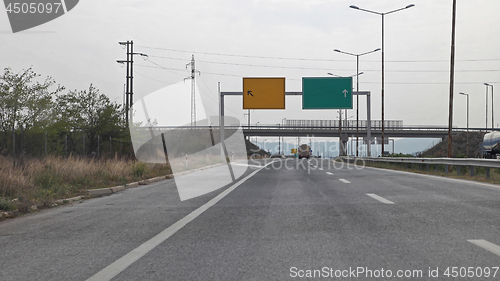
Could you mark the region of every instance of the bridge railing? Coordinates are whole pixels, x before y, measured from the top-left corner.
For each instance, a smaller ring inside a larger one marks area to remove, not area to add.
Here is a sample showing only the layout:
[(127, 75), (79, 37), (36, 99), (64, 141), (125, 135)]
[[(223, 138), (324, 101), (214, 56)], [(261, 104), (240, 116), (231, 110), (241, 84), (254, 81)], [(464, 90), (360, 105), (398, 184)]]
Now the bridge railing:
[[(330, 127), (328, 126), (309, 126), (311, 127), (303, 126), (285, 126), (281, 124), (260, 124), (256, 126), (254, 125), (249, 126), (242, 124), (226, 124), (225, 129), (237, 129), (241, 127), (244, 130), (248, 129), (253, 130), (260, 130), (264, 129), (275, 130), (303, 130), (307, 129), (338, 130), (338, 120), (337, 123), (331, 123), (335, 126)], [(413, 125), (397, 126), (390, 127), (386, 126), (384, 130), (389, 131), (394, 130), (409, 131), (447, 131), (448, 127), (428, 125), (424, 126)], [(165, 126), (141, 127), (144, 129), (163, 130), (167, 129), (219, 129), (218, 125), (211, 126)], [(489, 131), (484, 128), (469, 128), (469, 132), (484, 132)], [(350, 126), (343, 126), (342, 130), (356, 130), (356, 125), (348, 124)], [(453, 127), (453, 131), (466, 131), (468, 128), (457, 127)], [(372, 131), (381, 130), (381, 127), (372, 127)], [(358, 126), (359, 130), (366, 130), (367, 128), (363, 126)]]
[[(358, 120), (360, 121), (352, 120), (342, 120), (342, 122), (338, 120), (292, 120), (286, 119), (281, 126), (287, 128), (293, 127), (294, 128), (299, 128), (303, 127), (310, 128), (338, 128), (340, 123), (341, 123), (343, 128), (366, 128), (368, 124), (368, 120)], [(385, 128), (400, 128), (404, 125), (402, 120), (385, 120), (384, 122)], [(382, 120), (371, 120), (371, 128), (382, 128)]]
[[(252, 126), (241, 125), (243, 129), (297, 129), (297, 130), (304, 129), (311, 129), (338, 130), (338, 122), (335, 126), (331, 127), (323, 126), (313, 126), (309, 127), (305, 126), (286, 126), (279, 124), (260, 124), (257, 126), (250, 125)], [(406, 126), (385, 127), (385, 130), (402, 130), (413, 131), (417, 130), (422, 131), (447, 131), (449, 127), (428, 125), (423, 126), (413, 125), (408, 126), (404, 125)], [(470, 132), (476, 131), (480, 131), (484, 132), (486, 130), (483, 128), (469, 128)], [(345, 130), (355, 130), (356, 128), (355, 123), (354, 126), (348, 126), (350, 127), (343, 126), (342, 129)], [(453, 130), (465, 131), (467, 128), (463, 128), (454, 126)], [(381, 127), (372, 127), (370, 128), (374, 131), (381, 130)], [(365, 130), (368, 128), (363, 126), (358, 126), (359, 130)]]

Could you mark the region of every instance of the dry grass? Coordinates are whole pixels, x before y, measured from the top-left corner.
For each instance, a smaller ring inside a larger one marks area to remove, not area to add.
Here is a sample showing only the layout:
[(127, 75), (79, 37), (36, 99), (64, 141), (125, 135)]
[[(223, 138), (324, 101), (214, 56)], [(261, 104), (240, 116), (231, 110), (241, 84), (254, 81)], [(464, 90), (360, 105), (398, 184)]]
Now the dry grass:
[(83, 195), (86, 189), (109, 187), (152, 177), (171, 174), (170, 166), (159, 164), (148, 164), (126, 160), (121, 160), (117, 158), (104, 160), (96, 160), (71, 156), (67, 158), (50, 156), (42, 159), (35, 158), (22, 160), (24, 162), (13, 168), (12, 158), (0, 156), (0, 210), (13, 210), (17, 209), (21, 212), (28, 212), (33, 205), (49, 207), (54, 200)]

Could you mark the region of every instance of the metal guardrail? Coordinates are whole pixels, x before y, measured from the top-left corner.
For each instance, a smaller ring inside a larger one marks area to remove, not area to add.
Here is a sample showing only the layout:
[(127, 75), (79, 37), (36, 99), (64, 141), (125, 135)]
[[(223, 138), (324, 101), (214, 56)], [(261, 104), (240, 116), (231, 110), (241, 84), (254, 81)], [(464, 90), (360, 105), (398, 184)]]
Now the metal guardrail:
[(371, 158), (362, 158), (366, 160), (364, 161), (383, 162), (397, 163), (420, 164), (445, 165), (458, 166), (472, 166), (477, 167), (496, 168), (500, 168), (500, 160), (494, 159), (465, 158), (421, 158), (387, 157), (379, 157), (375, 158)]
[[(467, 166), (470, 167), (482, 167), (486, 168), (486, 178), (489, 178), (490, 174), (489, 168), (500, 168), (500, 160), (496, 159), (463, 158), (417, 158), (395, 157), (372, 157), (368, 158), (364, 157), (340, 157), (350, 162), (364, 161), (369, 162), (396, 163), (403, 164), (412, 164), (441, 165), (445, 165), (445, 173), (448, 174), (449, 166), (458, 166), (457, 174), (461, 173), (459, 167)], [(474, 169), (470, 168), (470, 175), (474, 177)], [(429, 167), (427, 165), (427, 170)]]

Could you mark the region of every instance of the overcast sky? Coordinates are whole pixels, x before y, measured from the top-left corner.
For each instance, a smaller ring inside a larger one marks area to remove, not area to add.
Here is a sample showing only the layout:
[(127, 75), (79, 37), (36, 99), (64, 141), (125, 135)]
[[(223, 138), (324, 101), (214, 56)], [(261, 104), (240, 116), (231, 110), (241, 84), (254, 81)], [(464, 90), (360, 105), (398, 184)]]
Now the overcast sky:
[[(126, 69), (115, 62), (125, 58), (125, 51), (117, 41), (134, 40), (134, 51), (148, 54), (150, 59), (135, 58), (134, 92), (138, 98), (180, 81), (189, 74), (185, 67), (194, 53), (200, 75), (197, 79), (205, 105), (209, 110), (217, 112), (217, 82), (221, 82), (222, 91), (242, 91), (242, 77), (286, 77), (286, 91), (301, 91), (301, 76), (326, 76), (327, 72), (345, 76), (356, 74), (355, 58), (332, 51), (338, 49), (353, 53), (362, 53), (381, 47), (381, 16), (348, 8), (352, 5), (382, 13), (414, 3), (415, 7), (385, 16), (386, 99), (386, 120), (403, 120), (405, 125), (448, 125), (448, 109), (452, 0), (380, 0), (376, 1), (360, 0), (281, 0), (229, 1), (225, 0), (181, 1), (151, 0), (145, 1), (110, 0), (106, 1), (84, 0), (67, 14), (50, 22), (23, 32), (12, 34), (5, 10), (0, 12), (1, 66), (18, 71), (32, 66), (35, 71), (45, 76), (49, 75), (69, 89), (85, 90), (92, 83), (112, 99), (121, 102)], [(485, 127), (485, 82), (500, 86), (500, 42), (498, 34), (500, 23), (500, 0), (457, 0), (455, 100), (454, 126), (466, 127), (466, 97), (457, 94), (463, 92), (470, 93), (470, 127)], [(333, 110), (303, 111), (299, 97), (287, 97), (286, 110), (252, 111), (252, 123), (269, 124), (280, 123), (282, 119), (332, 119), (336, 114)], [(372, 120), (381, 120), (381, 52), (360, 57), (360, 90), (372, 91)], [(227, 113), (244, 120), (241, 97), (232, 97), (227, 100)], [(361, 98), (360, 119), (366, 119), (365, 99)], [(496, 123), (500, 123), (500, 105), (494, 109), (497, 114)], [(347, 115), (355, 117), (355, 111), (351, 110)], [(491, 116), (491, 95), (488, 110)], [(163, 101), (172, 105), (173, 100)]]

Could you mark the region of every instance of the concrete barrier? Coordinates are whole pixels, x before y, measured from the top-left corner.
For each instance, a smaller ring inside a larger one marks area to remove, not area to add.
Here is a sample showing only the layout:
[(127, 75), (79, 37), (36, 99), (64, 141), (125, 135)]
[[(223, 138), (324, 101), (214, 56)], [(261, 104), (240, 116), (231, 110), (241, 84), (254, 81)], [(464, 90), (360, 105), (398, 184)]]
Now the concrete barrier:
[(100, 196), (112, 194), (114, 192), (109, 188), (103, 188), (99, 189), (95, 189), (89, 190), (86, 191), (87, 195), (92, 196)]
[(126, 188), (123, 186), (117, 186), (109, 188), (112, 192), (113, 193), (115, 193), (123, 190)]

